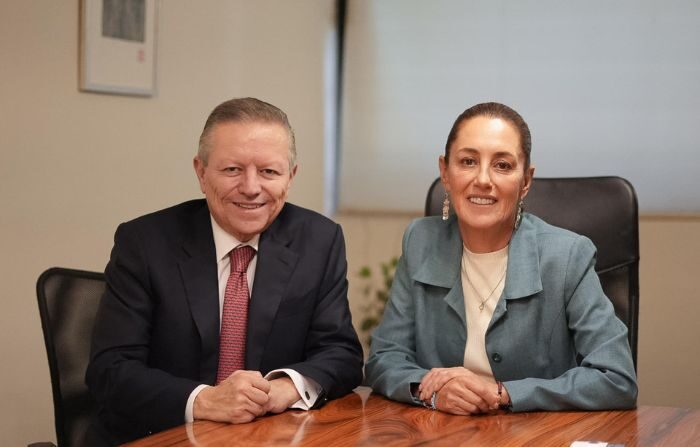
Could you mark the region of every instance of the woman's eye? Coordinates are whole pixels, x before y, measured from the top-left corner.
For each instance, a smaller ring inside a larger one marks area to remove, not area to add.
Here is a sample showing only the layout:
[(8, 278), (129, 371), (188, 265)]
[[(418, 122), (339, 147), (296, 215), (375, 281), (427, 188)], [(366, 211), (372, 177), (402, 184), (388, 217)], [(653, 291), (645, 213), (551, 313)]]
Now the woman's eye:
[(512, 167), (510, 163), (504, 161), (500, 161), (495, 163), (495, 167), (499, 170), (510, 170)]
[(475, 166), (476, 164), (476, 160), (472, 158), (464, 158), (460, 160), (461, 164), (467, 166)]

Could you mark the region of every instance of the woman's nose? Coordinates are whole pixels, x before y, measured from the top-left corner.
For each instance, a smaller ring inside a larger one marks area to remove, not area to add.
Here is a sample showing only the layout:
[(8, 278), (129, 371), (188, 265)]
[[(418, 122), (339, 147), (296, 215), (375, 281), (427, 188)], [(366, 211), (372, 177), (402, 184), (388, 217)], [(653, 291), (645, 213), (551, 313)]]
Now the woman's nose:
[(489, 165), (483, 164), (478, 167), (479, 169), (477, 175), (476, 180), (478, 184), (483, 186), (487, 186), (491, 184)]

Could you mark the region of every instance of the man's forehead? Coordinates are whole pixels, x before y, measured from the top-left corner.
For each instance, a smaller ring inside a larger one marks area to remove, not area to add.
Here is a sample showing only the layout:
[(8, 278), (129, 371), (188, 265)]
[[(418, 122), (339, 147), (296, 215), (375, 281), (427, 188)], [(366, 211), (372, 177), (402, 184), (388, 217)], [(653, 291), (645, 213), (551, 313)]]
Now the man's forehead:
[[(219, 122), (212, 127), (209, 135), (210, 155), (216, 152), (224, 152), (229, 148), (234, 148), (239, 144), (244, 145), (250, 142), (256, 142), (262, 144), (259, 148), (264, 149), (270, 148), (264, 152), (274, 153), (279, 151), (281, 156), (284, 149), (284, 158), (289, 162), (291, 170), (292, 164), (292, 136), (289, 129), (282, 124), (274, 121), (254, 120), (231, 120), (229, 121)], [(264, 145), (266, 139), (270, 146)], [(282, 141), (274, 141), (279, 138)]]
[(273, 121), (257, 120), (249, 120), (229, 120), (216, 123), (211, 130), (215, 130), (223, 128), (236, 131), (255, 129), (267, 129), (276, 128), (288, 133), (287, 128), (281, 123)]

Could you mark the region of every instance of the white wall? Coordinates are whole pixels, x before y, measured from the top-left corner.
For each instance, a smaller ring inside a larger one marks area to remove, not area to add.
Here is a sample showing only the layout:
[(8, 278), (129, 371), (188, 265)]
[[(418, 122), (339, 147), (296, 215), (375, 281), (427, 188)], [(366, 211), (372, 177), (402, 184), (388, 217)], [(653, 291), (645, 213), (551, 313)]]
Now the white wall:
[[(539, 177), (621, 175), (636, 185), (642, 212), (700, 212), (696, 170), (700, 160), (695, 129), (700, 118), (700, 2), (684, 0), (599, 0), (577, 1), (541, 0), (354, 0), (349, 2), (344, 85), (343, 138), (344, 171), (341, 177), (340, 209), (410, 210), (412, 201), (435, 178), (437, 154), (442, 152), (451, 123), (467, 107), (483, 101), (500, 101), (519, 111), (528, 122), (533, 136), (533, 164)], [(395, 188), (383, 188), (386, 178), (394, 179)], [(355, 173), (362, 171), (364, 181), (357, 183)]]
[(289, 115), (297, 134), (300, 169), (292, 187), (290, 200), (321, 212), (323, 205), (323, 67), (324, 41), (334, 23), (332, 0), (281, 1), (211, 0), (204, 2), (169, 0), (160, 2), (158, 38), (157, 96), (140, 98), (78, 92), (78, 51), (79, 1), (5, 0), (0, 1), (0, 202), (3, 211), (0, 217), (0, 295), (3, 305), (0, 327), (0, 445), (22, 445), (32, 441), (55, 440), (49, 376), (34, 289), (37, 276), (51, 265), (102, 271), (107, 260), (116, 224), (140, 214), (200, 196), (191, 166), (197, 140), (207, 114), (217, 103), (235, 96), (257, 96), (283, 108)]

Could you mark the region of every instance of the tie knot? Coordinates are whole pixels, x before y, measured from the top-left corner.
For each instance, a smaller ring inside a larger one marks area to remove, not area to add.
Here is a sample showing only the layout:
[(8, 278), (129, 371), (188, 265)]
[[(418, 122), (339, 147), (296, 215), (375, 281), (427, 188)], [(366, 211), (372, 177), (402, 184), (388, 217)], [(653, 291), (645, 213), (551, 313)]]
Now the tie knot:
[(246, 272), (249, 264), (253, 257), (255, 256), (256, 252), (254, 248), (250, 246), (239, 246), (230, 252), (231, 266), (231, 272)]

